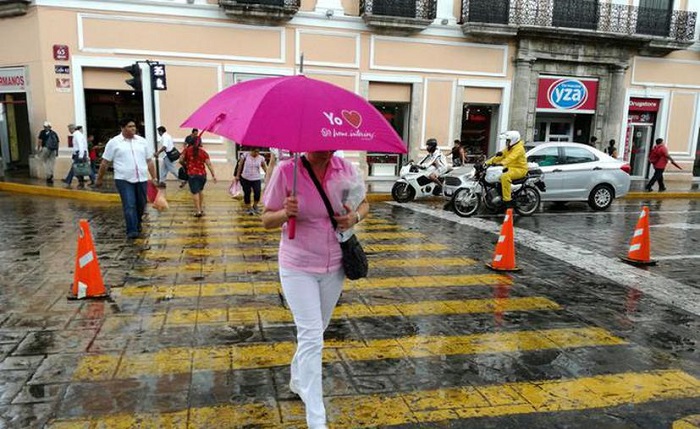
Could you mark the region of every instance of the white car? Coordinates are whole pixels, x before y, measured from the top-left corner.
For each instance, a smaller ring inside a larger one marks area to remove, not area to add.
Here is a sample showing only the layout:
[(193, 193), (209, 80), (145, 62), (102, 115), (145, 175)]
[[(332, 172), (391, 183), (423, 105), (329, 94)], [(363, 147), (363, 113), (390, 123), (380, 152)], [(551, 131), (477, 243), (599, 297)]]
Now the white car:
[(554, 202), (587, 201), (592, 210), (605, 210), (612, 204), (613, 200), (627, 194), (630, 187), (630, 165), (612, 157), (592, 147), (583, 144), (566, 142), (554, 142), (550, 143), (539, 143), (527, 151), (527, 160), (538, 164), (543, 171), (546, 190), (541, 196), (543, 202)]

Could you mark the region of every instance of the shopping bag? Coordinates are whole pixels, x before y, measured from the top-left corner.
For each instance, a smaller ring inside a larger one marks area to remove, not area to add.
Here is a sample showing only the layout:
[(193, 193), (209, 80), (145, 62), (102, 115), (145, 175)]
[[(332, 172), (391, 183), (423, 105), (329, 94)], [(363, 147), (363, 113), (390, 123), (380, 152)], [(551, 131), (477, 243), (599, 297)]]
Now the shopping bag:
[(168, 209), (169, 207), (168, 203), (165, 196), (165, 190), (163, 189), (158, 189), (157, 194), (153, 202), (153, 207), (159, 211), (163, 211)]
[(150, 181), (148, 181), (147, 184), (147, 199), (149, 203), (153, 203), (154, 202), (158, 192), (158, 188)]
[(242, 189), (241, 191), (241, 186), (239, 181), (234, 179), (231, 184), (229, 188), (229, 193), (232, 198), (239, 198), (241, 195)]

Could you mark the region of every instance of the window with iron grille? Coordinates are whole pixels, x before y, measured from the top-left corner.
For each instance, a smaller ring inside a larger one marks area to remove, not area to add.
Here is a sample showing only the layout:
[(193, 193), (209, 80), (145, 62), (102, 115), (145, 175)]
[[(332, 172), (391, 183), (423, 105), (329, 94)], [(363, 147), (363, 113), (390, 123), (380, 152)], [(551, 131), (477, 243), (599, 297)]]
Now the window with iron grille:
[(555, 0), (553, 6), (552, 25), (556, 27), (577, 28), (581, 29), (596, 30), (598, 22), (598, 0)]
[(468, 5), (468, 22), (500, 24), (509, 24), (509, 18), (510, 0), (469, 0)]
[(639, 34), (668, 37), (670, 30), (671, 16), (673, 9), (673, 0), (640, 0), (638, 11), (636, 32)]

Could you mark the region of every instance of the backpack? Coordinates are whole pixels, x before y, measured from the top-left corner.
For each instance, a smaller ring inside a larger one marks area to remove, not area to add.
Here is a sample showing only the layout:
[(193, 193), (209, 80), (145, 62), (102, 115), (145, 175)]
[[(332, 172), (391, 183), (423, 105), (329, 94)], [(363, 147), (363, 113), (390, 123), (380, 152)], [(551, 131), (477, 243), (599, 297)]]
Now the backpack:
[(49, 131), (46, 139), (45, 146), (48, 149), (52, 151), (57, 151), (59, 147), (59, 140), (57, 134), (53, 131)]

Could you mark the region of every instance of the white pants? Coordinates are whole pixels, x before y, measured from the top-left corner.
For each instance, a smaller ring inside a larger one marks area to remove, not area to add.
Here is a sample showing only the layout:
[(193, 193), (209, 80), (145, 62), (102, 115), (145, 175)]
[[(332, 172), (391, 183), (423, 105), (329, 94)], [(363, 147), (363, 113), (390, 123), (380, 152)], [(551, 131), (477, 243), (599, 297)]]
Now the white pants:
[(297, 348), (291, 363), (291, 381), (305, 405), (307, 423), (310, 429), (326, 427), (326, 415), (323, 400), (322, 375), (322, 362), (323, 334), (330, 321), (333, 310), (341, 293), (344, 280), (344, 273), (341, 267), (337, 272), (322, 274), (314, 274), (280, 268), (280, 279), (285, 298), (292, 312), (297, 330)]
[(169, 160), (166, 155), (161, 161), (160, 164), (159, 181), (163, 182), (166, 180), (168, 172), (174, 175), (177, 180), (178, 176), (178, 169), (173, 162)]

